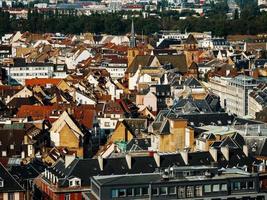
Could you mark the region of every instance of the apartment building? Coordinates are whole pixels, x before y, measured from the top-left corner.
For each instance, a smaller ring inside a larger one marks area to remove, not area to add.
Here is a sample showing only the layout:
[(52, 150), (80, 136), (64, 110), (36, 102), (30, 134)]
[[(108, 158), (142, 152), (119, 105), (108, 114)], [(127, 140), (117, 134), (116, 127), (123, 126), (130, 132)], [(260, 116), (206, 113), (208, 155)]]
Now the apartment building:
[(38, 78), (65, 78), (67, 75), (67, 70), (65, 65), (55, 65), (52, 63), (27, 63), (26, 64), (25, 59), (17, 58), (10, 63), (4, 63), (1, 67), (6, 70), (6, 72), (9, 84), (25, 84), (25, 80), (27, 79)]
[(239, 169), (226, 169), (220, 170), (216, 167), (208, 166), (196, 166), (194, 167), (186, 166), (184, 167), (173, 167), (162, 172), (157, 173), (124, 175), (94, 176), (91, 180), (91, 185), (92, 193), (96, 199), (104, 199), (108, 200), (117, 199), (149, 199), (154, 200), (161, 199), (159, 200), (168, 199), (192, 199), (190, 200), (199, 199), (212, 200), (231, 199), (256, 199), (261, 200), (265, 199), (267, 195), (263, 192), (260, 191), (259, 175), (254, 173), (249, 173)]
[(254, 88), (252, 92), (250, 92), (248, 100), (248, 109), (249, 107), (248, 113), (251, 117), (256, 118), (256, 113), (260, 112), (261, 111), (266, 107), (267, 107), (267, 84), (262, 83), (260, 84)]
[(233, 78), (223, 77), (215, 77), (211, 78), (208, 84), (208, 87), (216, 94), (221, 97), (220, 98), (221, 102), (220, 102), (222, 107), (228, 112), (235, 114), (239, 116), (244, 116), (248, 115), (248, 96), (252, 89), (257, 86), (260, 82), (257, 80), (247, 76), (243, 75), (237, 75), (239, 76)]

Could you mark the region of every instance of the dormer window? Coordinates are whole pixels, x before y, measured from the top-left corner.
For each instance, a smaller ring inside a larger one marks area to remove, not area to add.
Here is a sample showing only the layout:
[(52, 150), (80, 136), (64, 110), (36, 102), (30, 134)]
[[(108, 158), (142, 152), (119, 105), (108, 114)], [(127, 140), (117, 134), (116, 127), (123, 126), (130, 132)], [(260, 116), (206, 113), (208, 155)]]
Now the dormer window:
[(70, 187), (74, 187), (81, 186), (81, 180), (79, 178), (73, 177), (75, 178), (71, 178), (69, 181), (69, 185)]
[(74, 186), (73, 181), (69, 181), (69, 186), (73, 186), (73, 184)]
[(0, 176), (0, 188), (3, 188), (4, 186), (4, 181)]

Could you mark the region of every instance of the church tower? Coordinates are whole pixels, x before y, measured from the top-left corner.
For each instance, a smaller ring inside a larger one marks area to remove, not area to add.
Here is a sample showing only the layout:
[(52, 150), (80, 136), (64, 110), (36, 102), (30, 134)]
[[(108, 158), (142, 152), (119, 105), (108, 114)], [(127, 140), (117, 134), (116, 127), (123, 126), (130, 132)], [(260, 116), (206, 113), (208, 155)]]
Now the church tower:
[(129, 48), (127, 53), (128, 61), (128, 66), (130, 66), (130, 65), (134, 59), (139, 53), (138, 47), (137, 49), (136, 46), (136, 38), (135, 36), (134, 23), (132, 19), (131, 31), (130, 40), (130, 48)]

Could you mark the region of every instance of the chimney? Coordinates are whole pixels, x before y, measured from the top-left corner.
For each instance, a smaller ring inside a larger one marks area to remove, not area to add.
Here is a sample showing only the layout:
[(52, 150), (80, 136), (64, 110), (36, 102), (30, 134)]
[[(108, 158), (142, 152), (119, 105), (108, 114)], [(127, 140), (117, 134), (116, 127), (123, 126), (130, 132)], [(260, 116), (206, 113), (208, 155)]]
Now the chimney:
[(66, 168), (75, 160), (76, 156), (74, 154), (72, 155), (65, 155), (65, 168)]
[(160, 168), (160, 155), (158, 153), (154, 153), (154, 158), (158, 168), (159, 166)]
[(103, 157), (102, 156), (98, 156), (98, 159), (100, 170), (103, 171), (103, 164), (104, 166), (103, 161)]
[(261, 136), (261, 127), (262, 126), (258, 125), (258, 135)]
[(126, 153), (126, 158), (125, 156), (127, 164), (129, 169), (131, 169), (131, 155), (127, 154)]
[(226, 160), (229, 161), (229, 147), (221, 147), (221, 151)]
[(217, 156), (218, 158), (218, 152), (216, 148), (211, 148), (210, 147), (209, 152), (211, 155), (214, 161), (217, 162), (218, 161)]
[(181, 152), (180, 153), (186, 165), (188, 165), (188, 152), (189, 151), (185, 150)]
[(248, 156), (248, 146), (247, 145), (243, 145), (243, 152), (246, 156), (247, 158)]
[(246, 123), (245, 126), (245, 136), (249, 135), (248, 134), (248, 123)]

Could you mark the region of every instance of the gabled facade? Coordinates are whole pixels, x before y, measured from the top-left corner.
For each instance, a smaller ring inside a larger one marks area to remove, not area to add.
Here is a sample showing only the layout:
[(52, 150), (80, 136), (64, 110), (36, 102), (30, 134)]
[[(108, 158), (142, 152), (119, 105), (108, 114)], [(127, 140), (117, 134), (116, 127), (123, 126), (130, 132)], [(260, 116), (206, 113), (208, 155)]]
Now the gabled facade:
[(151, 132), (152, 133), (151, 138), (151, 147), (153, 151), (164, 152), (171, 152), (182, 151), (187, 148), (189, 149), (193, 149), (194, 139), (194, 130), (189, 127), (187, 127), (187, 120), (181, 119), (170, 119), (166, 118), (161, 122), (155, 122), (150, 125), (149, 132)]
[(83, 157), (83, 146), (82, 148), (84, 134), (81, 130), (74, 122), (65, 110), (58, 119), (53, 123), (51, 128), (50, 131), (50, 135), (51, 141), (53, 146), (60, 147), (66, 147), (76, 152), (76, 156)]

